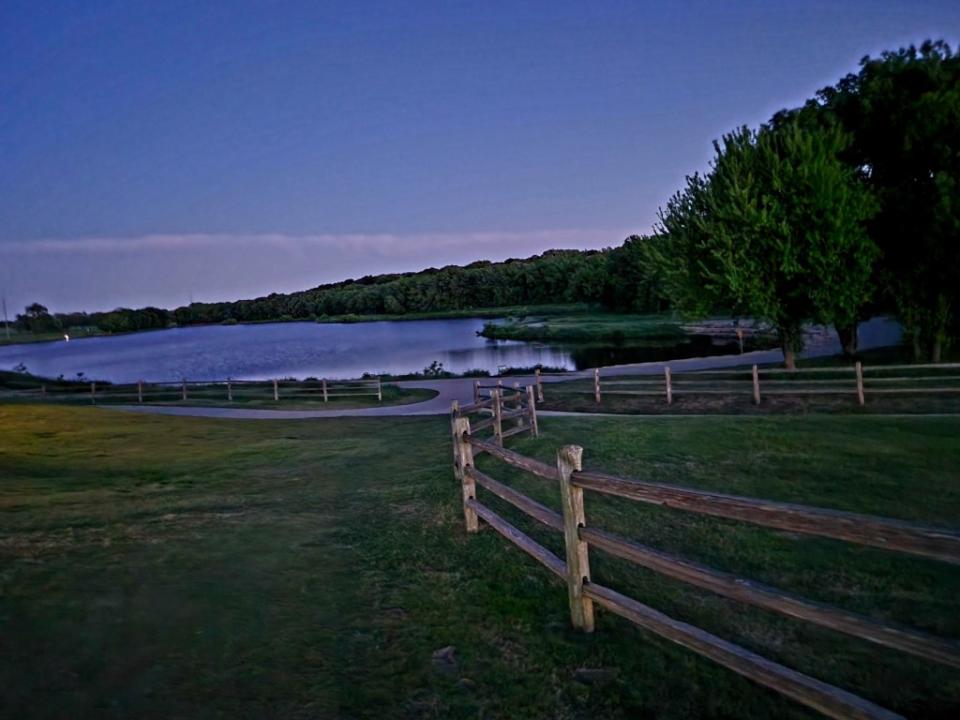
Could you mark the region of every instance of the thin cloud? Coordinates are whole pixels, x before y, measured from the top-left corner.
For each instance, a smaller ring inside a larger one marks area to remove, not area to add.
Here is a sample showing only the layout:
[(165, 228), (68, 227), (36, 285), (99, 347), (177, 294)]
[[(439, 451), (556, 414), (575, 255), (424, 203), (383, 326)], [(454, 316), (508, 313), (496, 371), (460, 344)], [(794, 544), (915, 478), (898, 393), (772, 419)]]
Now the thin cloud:
[(210, 301), (234, 299), (307, 289), (323, 283), (387, 272), (404, 272), (486, 259), (494, 261), (523, 257), (558, 248), (597, 249), (619, 244), (628, 233), (624, 230), (594, 229), (548, 229), (531, 231), (398, 234), (323, 234), (311, 235), (261, 234), (158, 234), (124, 237), (49, 238), (0, 243), (0, 294), (5, 294), (10, 307), (18, 308), (36, 300), (56, 310), (93, 309), (149, 305), (175, 307), (196, 300)]
[(542, 230), (510, 232), (434, 233), (410, 234), (361, 234), (357, 233), (306, 235), (262, 234), (160, 234), (124, 237), (88, 237), (72, 239), (50, 239), (16, 240), (0, 244), (0, 254), (97, 253), (135, 252), (139, 250), (165, 250), (176, 251), (185, 249), (255, 247), (271, 246), (288, 250), (321, 248), (375, 252), (388, 256), (405, 256), (413, 249), (426, 248), (434, 249), (476, 247), (481, 255), (483, 249), (492, 246), (540, 247), (545, 243), (558, 247), (596, 248), (617, 244), (628, 234), (623, 231), (588, 229), (547, 229)]

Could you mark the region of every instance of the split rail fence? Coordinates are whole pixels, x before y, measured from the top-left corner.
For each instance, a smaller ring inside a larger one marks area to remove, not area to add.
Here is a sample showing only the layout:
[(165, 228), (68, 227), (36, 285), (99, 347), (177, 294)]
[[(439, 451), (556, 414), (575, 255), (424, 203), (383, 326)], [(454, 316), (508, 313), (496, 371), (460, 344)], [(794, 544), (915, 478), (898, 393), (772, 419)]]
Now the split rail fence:
[[(537, 418), (535, 390), (534, 386), (520, 387), (519, 383), (515, 383), (512, 392), (499, 385), (490, 388), (488, 397), (484, 398), (476, 394), (476, 401), (472, 404), (462, 406), (455, 400), (452, 405), (452, 414), (454, 418), (468, 419), (472, 415), (480, 416), (472, 425), (474, 433), (489, 429), (492, 430), (491, 440), (501, 448), (505, 438), (528, 431), (533, 437), (540, 437)], [(504, 425), (505, 421), (514, 425), (505, 429)]]
[[(462, 487), (463, 509), (467, 533), (477, 533), (481, 519), (566, 583), (573, 626), (589, 633), (594, 627), (595, 604), (829, 717), (890, 720), (901, 716), (852, 693), (789, 668), (692, 625), (679, 621), (591, 579), (590, 552), (597, 549), (664, 575), (730, 598), (955, 668), (960, 668), (960, 643), (885, 623), (797, 596), (675, 556), (587, 524), (584, 508), (585, 491), (792, 532), (841, 540), (960, 565), (960, 532), (911, 524), (895, 520), (623, 478), (582, 469), (582, 448), (570, 445), (559, 450), (554, 466), (474, 436), (469, 418), (453, 414), (452, 427), (456, 475)], [(553, 510), (475, 468), (474, 455), (480, 452), (559, 486), (562, 512)], [(563, 560), (478, 500), (478, 485), (564, 537), (565, 553)]]
[[(960, 393), (960, 363), (866, 366), (857, 361), (852, 367), (816, 367), (791, 370), (780, 368), (764, 368), (754, 365), (750, 368), (723, 370), (676, 371), (666, 365), (662, 375), (602, 377), (599, 367), (593, 371), (593, 388), (582, 393), (592, 393), (596, 402), (601, 403), (604, 395), (662, 397), (668, 405), (678, 396), (718, 395), (751, 397), (753, 403), (759, 405), (766, 396), (849, 396), (856, 399), (859, 405), (864, 405), (868, 396), (915, 395), (948, 395)], [(537, 387), (542, 401), (542, 386), (537, 377)]]
[(262, 381), (242, 380), (190, 381), (186, 380), (119, 384), (96, 382), (57, 382), (41, 383), (36, 386), (3, 391), (3, 395), (7, 397), (42, 400), (71, 400), (94, 403), (106, 401), (121, 401), (140, 404), (154, 402), (184, 402), (189, 400), (222, 401), (231, 402), (241, 400), (306, 400), (327, 402), (331, 399), (355, 397), (376, 397), (380, 403), (383, 396), (382, 381), (378, 378), (355, 380), (284, 380), (278, 379)]

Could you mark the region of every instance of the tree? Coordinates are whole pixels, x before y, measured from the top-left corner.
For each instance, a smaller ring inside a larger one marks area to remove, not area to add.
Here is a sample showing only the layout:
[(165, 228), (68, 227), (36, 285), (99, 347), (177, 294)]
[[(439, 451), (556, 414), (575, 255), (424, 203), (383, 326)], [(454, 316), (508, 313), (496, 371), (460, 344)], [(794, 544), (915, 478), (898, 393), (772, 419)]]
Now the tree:
[(754, 131), (744, 128), (726, 135), (715, 146), (716, 156), (708, 175), (688, 177), (686, 189), (671, 199), (661, 217), (659, 233), (670, 236), (659, 263), (665, 272), (667, 288), (678, 308), (701, 315), (718, 308), (766, 322), (776, 328), (787, 368), (795, 368), (795, 353), (803, 347), (803, 325), (811, 320), (846, 327), (856, 322), (869, 295), (871, 273), (878, 251), (865, 231), (865, 221), (874, 213), (875, 203), (854, 170), (838, 158), (849, 140), (839, 128), (812, 128), (787, 120)]
[(41, 304), (35, 302), (26, 307), (24, 315), (18, 316), (16, 324), (31, 332), (38, 333), (47, 332), (51, 332), (59, 328), (55, 318), (50, 315), (48, 308)]
[(807, 109), (835, 117), (854, 138), (845, 154), (850, 165), (862, 171), (881, 206), (869, 229), (883, 253), (879, 279), (919, 358), (926, 356), (936, 363), (957, 329), (960, 304), (960, 55), (943, 42), (925, 42), (919, 49), (912, 47), (882, 54), (879, 59), (863, 58), (859, 72), (845, 77), (836, 86), (823, 89)]

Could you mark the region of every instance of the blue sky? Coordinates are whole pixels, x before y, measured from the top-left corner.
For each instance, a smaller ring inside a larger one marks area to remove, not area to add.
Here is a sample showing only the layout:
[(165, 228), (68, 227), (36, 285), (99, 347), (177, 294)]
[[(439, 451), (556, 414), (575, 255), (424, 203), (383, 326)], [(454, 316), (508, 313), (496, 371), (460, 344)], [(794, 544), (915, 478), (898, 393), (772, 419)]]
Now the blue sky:
[(0, 11), (0, 286), (13, 308), (37, 299), (61, 310), (151, 303), (172, 306), (194, 299), (224, 299), (295, 289), (367, 273), (530, 254), (552, 247), (599, 247), (618, 244), (627, 233), (650, 231), (658, 209), (692, 171), (705, 167), (714, 138), (740, 124), (755, 125), (856, 68), (860, 57), (934, 36), (955, 43), (960, 29), (960, 2), (528, 2), (118, 2), (4, 1)]

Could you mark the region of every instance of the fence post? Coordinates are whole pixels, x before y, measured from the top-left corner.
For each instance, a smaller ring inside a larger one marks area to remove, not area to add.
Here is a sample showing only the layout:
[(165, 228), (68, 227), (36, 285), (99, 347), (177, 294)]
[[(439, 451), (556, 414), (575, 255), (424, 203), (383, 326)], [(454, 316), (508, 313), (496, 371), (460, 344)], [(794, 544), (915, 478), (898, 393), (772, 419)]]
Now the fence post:
[(143, 381), (139, 379), (137, 385), (138, 399), (138, 403), (143, 404)]
[(480, 381), (475, 379), (474, 384), (474, 403), (479, 403), (481, 395), (480, 392)]
[(96, 382), (92, 381), (90, 385), (91, 389), (91, 400), (92, 404), (95, 404), (96, 400)]
[(183, 378), (182, 381), (182, 401), (186, 401), (188, 397), (187, 390), (187, 382), (185, 378)]
[(382, 402), (382, 381), (380, 377), (380, 376), (377, 377), (378, 387), (377, 394), (379, 403), (380, 402)]
[(535, 369), (535, 380), (536, 384), (537, 400), (542, 403), (544, 398), (543, 397), (543, 393), (541, 379), (541, 371), (539, 367)]
[(532, 433), (535, 438), (539, 438), (538, 424), (536, 412), (535, 392), (533, 386), (527, 386), (528, 407), (529, 417)]
[(322, 381), (322, 390), (323, 398), (324, 402), (328, 402), (327, 382), (325, 378)]
[(858, 360), (855, 365), (855, 369), (857, 389), (858, 401), (860, 406), (864, 406), (865, 402), (862, 369), (862, 363)]
[(672, 394), (671, 371), (669, 365), (664, 367), (665, 378), (665, 382), (666, 400), (668, 405), (672, 403)]
[[(522, 395), (519, 382), (514, 382), (513, 387), (515, 393), (516, 403), (514, 409), (517, 411), (522, 410), (523, 406), (522, 399)], [(523, 416), (519, 415), (516, 419), (516, 427), (520, 428), (524, 426)]]
[(753, 401), (755, 405), (759, 405), (761, 400), (760, 393), (758, 367), (755, 363), (752, 368), (753, 390)]
[(498, 388), (491, 389), (493, 416), (494, 442), (498, 445), (503, 447), (502, 426), (502, 421), (501, 417), (502, 411), (502, 403), (501, 392)]
[(595, 400), (597, 404), (601, 403), (600, 369), (595, 367), (594, 374), (594, 388)]
[(41, 394), (43, 398), (46, 398), (47, 394), (46, 384), (41, 384)]
[(274, 401), (279, 401), (279, 397), (278, 382), (275, 378), (273, 381), (273, 393)]
[(458, 400), (453, 400), (451, 404), (451, 426), (453, 442), (452, 447), (455, 471), (459, 480), (460, 476), (459, 471), (459, 454), (457, 440), (454, 425), (454, 420), (460, 416), (460, 409)]
[(569, 445), (560, 449), (557, 455), (557, 466), (559, 471), (567, 567), (567, 579), (571, 618), (574, 627), (590, 633), (594, 630), (594, 617), (592, 600), (583, 596), (583, 584), (590, 581), (590, 573), (587, 543), (580, 539), (579, 528), (585, 526), (583, 490), (571, 483), (572, 473), (582, 469), (582, 447)]
[(478, 529), (478, 518), (476, 512), (467, 505), (468, 500), (473, 500), (476, 496), (476, 489), (474, 480), (466, 473), (466, 468), (472, 467), (474, 462), (472, 448), (463, 436), (470, 434), (470, 425), (468, 417), (452, 416), (452, 431), (455, 453), (455, 470), (457, 477), (461, 481), (466, 529), (468, 533), (476, 533)]

